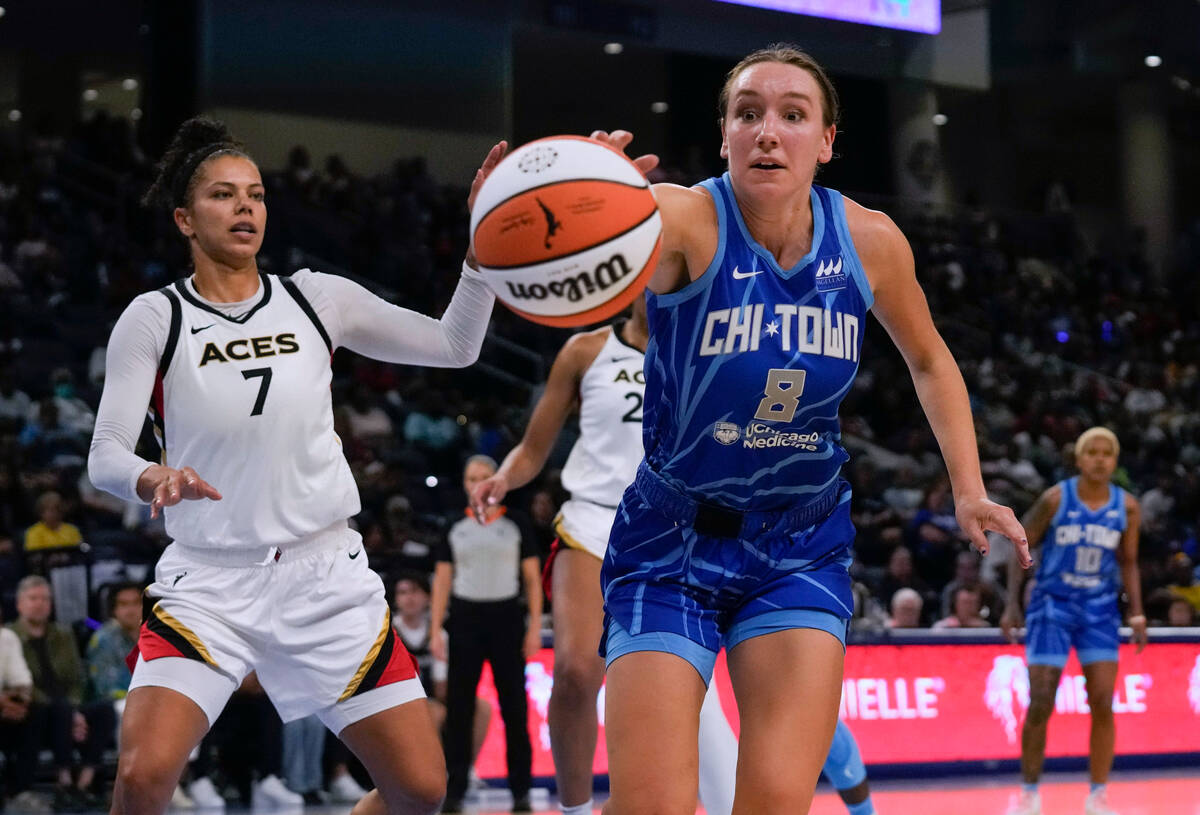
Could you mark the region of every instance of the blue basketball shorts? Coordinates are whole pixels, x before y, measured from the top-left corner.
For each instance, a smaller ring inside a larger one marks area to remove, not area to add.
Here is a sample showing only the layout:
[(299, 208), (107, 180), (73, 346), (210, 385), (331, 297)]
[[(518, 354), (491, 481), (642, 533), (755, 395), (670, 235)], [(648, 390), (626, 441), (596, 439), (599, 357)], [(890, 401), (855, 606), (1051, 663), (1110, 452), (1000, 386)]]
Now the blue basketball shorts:
[(1029, 665), (1047, 665), (1061, 668), (1065, 666), (1070, 650), (1074, 646), (1080, 664), (1085, 665), (1097, 662), (1117, 661), (1119, 640), (1118, 630), (1120, 621), (1115, 594), (1110, 593), (1096, 598), (1064, 598), (1035, 592), (1026, 615), (1026, 660)]
[(720, 647), (731, 648), (751, 637), (796, 628), (823, 629), (843, 643), (853, 607), (849, 569), (854, 532), (850, 516), (850, 488), (843, 481), (828, 498), (829, 509), (816, 522), (799, 529), (783, 514), (775, 524), (765, 522), (743, 537), (717, 537), (698, 533), (691, 525), (673, 520), (663, 513), (663, 501), (648, 502), (633, 484), (627, 489), (618, 510), (602, 569), (606, 631), (600, 650), (608, 664), (624, 654), (640, 651), (670, 652), (690, 661), (707, 684)]

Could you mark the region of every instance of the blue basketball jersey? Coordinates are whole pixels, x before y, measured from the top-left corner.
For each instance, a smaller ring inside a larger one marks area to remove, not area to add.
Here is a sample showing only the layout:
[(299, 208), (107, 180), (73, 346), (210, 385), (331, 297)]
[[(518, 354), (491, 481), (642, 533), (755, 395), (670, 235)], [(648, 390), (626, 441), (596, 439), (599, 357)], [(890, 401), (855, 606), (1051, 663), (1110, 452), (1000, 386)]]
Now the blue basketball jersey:
[(1127, 525), (1124, 489), (1110, 484), (1110, 500), (1098, 510), (1090, 510), (1078, 497), (1078, 477), (1060, 482), (1061, 502), (1042, 543), (1042, 559), (1037, 574), (1035, 592), (1061, 598), (1086, 596), (1090, 598), (1117, 593), (1120, 583), (1120, 574), (1117, 552)]
[(647, 464), (670, 484), (694, 498), (740, 510), (764, 510), (806, 503), (833, 487), (848, 456), (840, 443), (839, 407), (857, 372), (866, 314), (874, 299), (850, 236), (841, 194), (816, 185), (812, 186), (813, 238), (811, 251), (791, 269), (781, 269), (772, 254), (754, 240), (744, 222), (727, 174), (701, 183), (713, 198), (719, 225), (719, 246), (705, 274), (675, 293), (647, 296), (650, 342), (646, 352), (646, 382), (643, 433)]

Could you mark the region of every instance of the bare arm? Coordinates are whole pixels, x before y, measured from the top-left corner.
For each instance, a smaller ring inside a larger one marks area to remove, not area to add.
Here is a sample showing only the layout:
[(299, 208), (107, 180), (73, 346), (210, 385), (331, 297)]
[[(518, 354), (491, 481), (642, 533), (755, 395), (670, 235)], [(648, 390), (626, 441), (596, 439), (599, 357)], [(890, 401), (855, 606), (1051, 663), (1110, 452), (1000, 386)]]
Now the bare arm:
[(524, 645), (524, 652), (526, 659), (534, 658), (541, 648), (541, 622), (543, 603), (543, 591), (541, 581), (539, 558), (535, 557), (525, 557), (521, 561), (521, 573), (528, 611), (529, 623)]
[(444, 635), (443, 629), (451, 591), (453, 574), (453, 565), (446, 561), (441, 561), (436, 564), (432, 586), (431, 609), (430, 649), (436, 659), (443, 660), (447, 659)]
[(610, 329), (574, 335), (559, 352), (552, 367), (543, 392), (532, 412), (522, 439), (508, 454), (495, 474), (476, 485), (471, 497), (471, 504), (478, 518), (486, 518), (486, 506), (501, 503), (507, 492), (529, 483), (542, 469), (558, 435), (577, 398), (579, 384), (583, 374), (594, 360)]
[(1143, 608), (1138, 553), (1141, 516), (1139, 502), (1131, 495), (1126, 494), (1126, 502), (1127, 523), (1117, 554), (1120, 563), (1124, 588), (1129, 600), (1127, 621), (1133, 632), (1132, 638), (1137, 647), (1137, 652), (1141, 653), (1147, 643), (1147, 623)]
[(936, 437), (948, 470), (955, 498), (957, 521), (979, 552), (989, 551), (985, 531), (996, 531), (1012, 539), (1023, 567), (1031, 563), (1026, 535), (1011, 509), (989, 501), (982, 480), (975, 434), (966, 388), (957, 364), (934, 325), (925, 297), (916, 279), (913, 255), (905, 237), (887, 216), (846, 201), (846, 210), (851, 232), (875, 296), (875, 313), (904, 357), (920, 401)]

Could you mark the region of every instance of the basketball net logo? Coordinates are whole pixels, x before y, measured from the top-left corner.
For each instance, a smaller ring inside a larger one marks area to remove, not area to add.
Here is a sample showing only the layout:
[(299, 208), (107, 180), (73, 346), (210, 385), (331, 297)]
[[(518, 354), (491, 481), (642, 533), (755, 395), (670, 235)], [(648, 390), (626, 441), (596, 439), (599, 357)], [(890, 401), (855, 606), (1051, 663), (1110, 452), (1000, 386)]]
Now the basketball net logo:
[(1193, 711), (1200, 716), (1200, 656), (1198, 656), (1194, 666), (1189, 676), (1188, 699)]
[(985, 703), (992, 716), (1003, 724), (1008, 742), (1013, 745), (1017, 742), (1019, 720), (1030, 705), (1030, 688), (1027, 668), (1021, 656), (1003, 655), (994, 659), (993, 666), (987, 677), (984, 698)]

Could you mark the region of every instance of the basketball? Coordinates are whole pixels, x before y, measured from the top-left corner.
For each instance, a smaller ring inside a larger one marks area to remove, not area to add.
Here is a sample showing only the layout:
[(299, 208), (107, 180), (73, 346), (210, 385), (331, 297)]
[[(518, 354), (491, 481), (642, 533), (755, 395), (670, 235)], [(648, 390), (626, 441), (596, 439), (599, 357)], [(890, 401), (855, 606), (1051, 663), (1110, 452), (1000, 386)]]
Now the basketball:
[(481, 187), (472, 214), (470, 227), (478, 266), (499, 300), (514, 312), (534, 322), (557, 327), (581, 326), (604, 321), (624, 310), (644, 289), (657, 263), (661, 244), (661, 219), (648, 181), (625, 154), (591, 139), (574, 136), (557, 136), (530, 142), (501, 160)]

